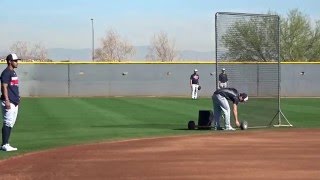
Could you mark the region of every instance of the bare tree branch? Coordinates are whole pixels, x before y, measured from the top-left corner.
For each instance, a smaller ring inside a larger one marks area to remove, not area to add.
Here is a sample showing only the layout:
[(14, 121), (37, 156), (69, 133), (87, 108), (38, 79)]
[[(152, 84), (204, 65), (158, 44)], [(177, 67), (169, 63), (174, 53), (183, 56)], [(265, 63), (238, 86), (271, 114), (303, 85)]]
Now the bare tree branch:
[(49, 61), (47, 57), (47, 50), (45, 46), (41, 43), (40, 42), (33, 45), (32, 49), (31, 46), (32, 45), (28, 42), (22, 41), (18, 41), (11, 45), (10, 50), (11, 51), (15, 53), (21, 58), (25, 61)]
[(28, 48), (29, 44), (28, 46), (29, 43), (24, 41), (19, 41), (15, 42), (15, 43), (11, 45), (10, 50), (11, 51), (17, 54), (20, 58), (25, 59), (29, 58)]
[(98, 59), (98, 61), (106, 61), (113, 62), (115, 61), (120, 62), (127, 59), (129, 57), (127, 56), (132, 56), (135, 52), (134, 48), (133, 47), (128, 41), (124, 40), (122, 40), (120, 36), (117, 32), (113, 30), (109, 30), (108, 32), (107, 30), (105, 37), (100, 39), (102, 40), (101, 41), (102, 47), (95, 50), (95, 59)]
[(38, 42), (40, 43), (36, 43), (33, 47), (30, 52), (30, 56), (33, 60), (38, 61), (47, 61), (47, 51), (45, 47), (42, 43)]
[(175, 49), (175, 44), (174, 42), (170, 42), (168, 37), (167, 33), (163, 32), (158, 33), (160, 34), (155, 34), (151, 40), (151, 45), (149, 51), (149, 52), (146, 57), (147, 60), (150, 60), (148, 59), (155, 61), (159, 60), (162, 62), (171, 62), (175, 59), (177, 58), (177, 53)]

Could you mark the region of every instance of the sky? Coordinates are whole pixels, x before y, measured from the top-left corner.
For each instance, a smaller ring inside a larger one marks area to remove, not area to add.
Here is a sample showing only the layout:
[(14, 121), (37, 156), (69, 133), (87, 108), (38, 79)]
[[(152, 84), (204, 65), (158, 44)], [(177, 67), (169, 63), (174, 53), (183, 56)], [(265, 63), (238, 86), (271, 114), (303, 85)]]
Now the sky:
[(149, 45), (152, 37), (162, 31), (167, 33), (170, 40), (175, 43), (176, 50), (214, 51), (214, 16), (216, 12), (266, 13), (270, 11), (286, 16), (290, 10), (297, 9), (306, 15), (310, 17), (312, 21), (320, 20), (320, 1), (316, 0), (0, 0), (0, 51), (8, 51), (9, 47), (17, 41), (24, 41), (32, 44), (37, 43), (41, 43), (47, 48), (62, 48), (79, 49), (92, 47), (92, 22), (94, 29), (94, 41), (95, 47), (99, 47), (101, 43), (101, 38), (105, 36), (106, 32), (111, 29), (117, 32), (121, 37), (135, 46), (144, 46)]

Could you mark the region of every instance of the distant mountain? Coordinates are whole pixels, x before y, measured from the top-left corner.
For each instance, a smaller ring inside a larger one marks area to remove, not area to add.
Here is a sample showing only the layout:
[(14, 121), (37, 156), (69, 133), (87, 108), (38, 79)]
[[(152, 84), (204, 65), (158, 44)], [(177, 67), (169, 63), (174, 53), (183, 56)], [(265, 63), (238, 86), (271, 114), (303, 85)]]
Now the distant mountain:
[[(91, 61), (92, 57), (92, 51), (90, 48), (78, 49), (56, 48), (52, 48), (48, 49), (48, 58), (54, 61), (68, 61), (68, 60), (73, 62), (77, 61), (82, 62), (86, 62)], [(214, 52), (212, 51), (202, 52), (190, 50), (185, 50), (181, 51), (177, 51), (178, 55), (179, 61), (212, 61), (214, 58)], [(131, 61), (146, 61), (146, 57), (149, 51), (149, 46), (135, 46), (135, 54), (131, 57)], [(0, 51), (0, 57), (4, 57), (6, 56), (8, 52), (2, 51)]]
[(56, 48), (51, 48), (53, 49), (48, 49), (48, 58), (54, 61), (61, 61), (65, 60), (74, 61), (91, 61), (92, 57), (92, 50), (88, 48), (84, 49), (74, 49)]
[(6, 57), (9, 53), (10, 52), (0, 50), (0, 59), (5, 59)]
[[(178, 57), (180, 60), (195, 61), (210, 61), (214, 59), (214, 52), (212, 51), (203, 52), (191, 50), (184, 50), (182, 51), (178, 51)], [(141, 60), (145, 61), (146, 59), (146, 55), (148, 54), (149, 50), (149, 46), (135, 46), (136, 52), (132, 59), (135, 60)]]
[[(91, 61), (92, 59), (92, 49), (86, 48), (88, 49), (72, 49), (58, 48), (54, 48), (52, 49), (48, 49), (48, 55), (49, 59), (51, 59), (55, 61), (61, 61), (65, 60), (76, 61)], [(135, 46), (135, 53), (130, 59), (137, 61), (145, 61), (145, 58), (149, 50), (149, 47), (147, 46)]]
[(135, 60), (136, 61), (145, 61), (146, 59), (146, 57), (149, 52), (149, 46), (136, 46), (134, 47), (135, 49), (135, 53), (131, 59)]
[(180, 59), (184, 60), (193, 61), (213, 61), (215, 56), (214, 52), (212, 51), (202, 52), (190, 50), (183, 50), (185, 51), (181, 51), (179, 52), (180, 56)]

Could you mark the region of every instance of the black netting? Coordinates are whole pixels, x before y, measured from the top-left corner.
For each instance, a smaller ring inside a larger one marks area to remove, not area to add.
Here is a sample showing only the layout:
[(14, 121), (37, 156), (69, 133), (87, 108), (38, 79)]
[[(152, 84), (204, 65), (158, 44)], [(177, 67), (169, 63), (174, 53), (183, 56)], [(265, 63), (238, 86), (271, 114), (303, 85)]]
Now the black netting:
[(279, 107), (279, 92), (280, 72), (279, 59), (280, 55), (279, 44), (279, 17), (275, 15), (265, 15), (236, 13), (216, 13), (215, 29), (216, 41), (216, 78), (217, 76), (216, 88), (218, 88), (218, 77), (224, 67), (228, 76), (228, 87), (233, 87), (237, 89), (241, 92), (246, 92), (250, 97), (248, 102), (240, 108), (240, 118), (248, 121), (250, 126), (265, 126), (269, 124), (273, 118), (278, 113)]

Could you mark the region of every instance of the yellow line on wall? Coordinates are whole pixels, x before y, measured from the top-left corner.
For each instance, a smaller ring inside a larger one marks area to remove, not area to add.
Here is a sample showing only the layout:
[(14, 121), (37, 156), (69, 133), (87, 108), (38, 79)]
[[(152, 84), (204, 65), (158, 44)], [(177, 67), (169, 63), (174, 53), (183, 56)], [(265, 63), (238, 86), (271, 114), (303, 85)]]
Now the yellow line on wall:
[[(20, 64), (215, 64), (215, 62), (202, 61), (197, 61), (179, 62), (142, 62), (144, 61), (137, 62), (133, 61), (121, 62), (83, 62), (77, 61), (79, 62), (20, 62)], [(221, 62), (218, 64), (277, 64), (277, 62)], [(282, 64), (320, 64), (320, 62), (279, 62)], [(0, 62), (0, 64), (6, 64), (6, 62)]]

